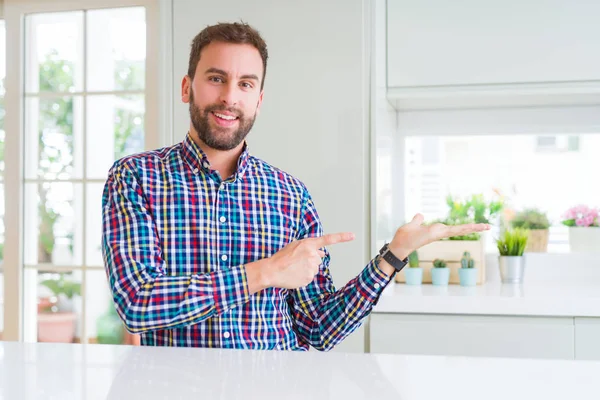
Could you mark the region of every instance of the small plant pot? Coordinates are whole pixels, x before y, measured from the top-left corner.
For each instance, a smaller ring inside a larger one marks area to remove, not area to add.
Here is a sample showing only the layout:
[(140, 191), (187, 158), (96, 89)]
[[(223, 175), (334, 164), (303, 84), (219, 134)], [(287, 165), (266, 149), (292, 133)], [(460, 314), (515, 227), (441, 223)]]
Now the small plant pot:
[(422, 284), (423, 276), (423, 269), (419, 267), (415, 268), (411, 267), (404, 269), (406, 281), (407, 286), (408, 285), (420, 285)]
[(525, 267), (525, 258), (522, 256), (499, 256), (499, 264), (500, 272), (502, 283), (509, 283), (518, 284), (523, 283)]
[(443, 268), (431, 268), (432, 284), (434, 285), (443, 286), (448, 285), (450, 276), (450, 268), (447, 267)]
[(38, 342), (52, 342), (69, 343), (73, 342), (75, 330), (75, 323), (76, 317), (75, 313), (38, 313)]
[(478, 273), (478, 269), (476, 268), (458, 268), (460, 283), (461, 286), (475, 286), (477, 285)]
[(543, 230), (538, 229), (534, 230), (530, 230), (529, 237), (525, 251), (528, 252), (540, 252), (542, 253), (547, 252), (549, 236), (549, 230), (547, 229)]
[(600, 252), (600, 227), (569, 227), (569, 243), (571, 252), (594, 253)]

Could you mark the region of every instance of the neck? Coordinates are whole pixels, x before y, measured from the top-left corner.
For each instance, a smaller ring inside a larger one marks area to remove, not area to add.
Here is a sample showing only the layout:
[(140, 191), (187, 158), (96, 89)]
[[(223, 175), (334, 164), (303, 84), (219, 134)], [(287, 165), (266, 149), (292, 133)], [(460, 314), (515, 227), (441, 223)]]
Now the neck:
[(205, 154), (210, 164), (212, 169), (217, 170), (220, 174), (222, 179), (225, 180), (233, 175), (236, 171), (238, 161), (243, 149), (244, 141), (243, 141), (236, 147), (230, 150), (218, 150), (210, 147), (200, 139), (196, 131), (190, 126), (190, 136), (196, 144)]

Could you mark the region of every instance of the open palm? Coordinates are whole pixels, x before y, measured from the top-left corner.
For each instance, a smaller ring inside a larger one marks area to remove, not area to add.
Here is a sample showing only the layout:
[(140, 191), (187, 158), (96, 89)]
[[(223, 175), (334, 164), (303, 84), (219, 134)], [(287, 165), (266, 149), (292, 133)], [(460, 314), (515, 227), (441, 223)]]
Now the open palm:
[(437, 223), (429, 225), (423, 225), (424, 217), (420, 214), (416, 214), (410, 223), (404, 225), (399, 228), (390, 244), (390, 247), (394, 253), (405, 257), (411, 252), (425, 245), (441, 239), (457, 236), (467, 235), (471, 233), (480, 232), (491, 229), (488, 224), (478, 223), (473, 223), (457, 225), (446, 225), (441, 223)]

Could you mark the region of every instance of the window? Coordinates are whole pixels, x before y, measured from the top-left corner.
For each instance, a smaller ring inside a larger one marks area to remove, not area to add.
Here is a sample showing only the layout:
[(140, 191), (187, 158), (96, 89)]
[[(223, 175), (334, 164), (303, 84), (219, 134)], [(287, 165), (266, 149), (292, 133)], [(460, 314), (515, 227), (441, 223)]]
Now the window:
[(101, 252), (101, 201), (103, 185), (109, 168), (116, 159), (144, 149), (145, 142), (146, 66), (146, 10), (143, 6), (108, 9), (26, 14), (25, 18), (24, 97), (24, 179), (23, 298), (24, 302), (23, 329), (25, 341), (93, 342), (114, 343), (128, 340), (116, 315), (108, 289)]
[(592, 172), (600, 169), (600, 160), (595, 149), (600, 148), (600, 135), (584, 134), (580, 135), (505, 135), (406, 137), (405, 166), (405, 214), (408, 219), (417, 212), (423, 212), (427, 220), (447, 217), (446, 195), (464, 197), (480, 193), (490, 200), (500, 193), (506, 197), (507, 208), (518, 211), (524, 208), (535, 207), (547, 212), (551, 223), (548, 252), (568, 252), (568, 229), (560, 224), (560, 216), (568, 208), (580, 203), (599, 206), (600, 188), (590, 183)]

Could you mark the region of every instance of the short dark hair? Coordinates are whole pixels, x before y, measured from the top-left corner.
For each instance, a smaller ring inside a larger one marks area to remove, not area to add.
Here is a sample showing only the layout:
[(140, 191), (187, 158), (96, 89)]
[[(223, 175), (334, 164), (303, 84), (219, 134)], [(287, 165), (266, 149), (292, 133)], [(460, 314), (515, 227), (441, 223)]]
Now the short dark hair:
[(195, 36), (192, 42), (189, 59), (188, 72), (188, 76), (193, 80), (196, 68), (200, 58), (201, 51), (204, 47), (213, 42), (221, 42), (237, 44), (249, 44), (256, 48), (259, 52), (263, 62), (263, 74), (261, 84), (261, 90), (264, 86), (268, 55), (267, 47), (266, 43), (257, 30), (243, 22), (235, 23), (219, 23), (215, 25), (208, 26)]

